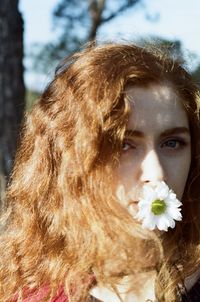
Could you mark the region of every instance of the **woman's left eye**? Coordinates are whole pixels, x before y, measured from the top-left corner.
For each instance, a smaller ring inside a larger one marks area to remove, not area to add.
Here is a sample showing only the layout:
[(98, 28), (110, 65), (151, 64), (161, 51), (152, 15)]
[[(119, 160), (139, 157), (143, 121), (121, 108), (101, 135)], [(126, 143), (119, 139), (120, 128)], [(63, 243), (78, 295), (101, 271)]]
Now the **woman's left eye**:
[(127, 151), (131, 149), (135, 149), (136, 147), (134, 143), (128, 140), (124, 140), (122, 144), (122, 151)]
[(182, 147), (187, 144), (182, 140), (180, 139), (170, 139), (161, 144), (162, 149), (164, 146), (164, 148), (177, 149)]

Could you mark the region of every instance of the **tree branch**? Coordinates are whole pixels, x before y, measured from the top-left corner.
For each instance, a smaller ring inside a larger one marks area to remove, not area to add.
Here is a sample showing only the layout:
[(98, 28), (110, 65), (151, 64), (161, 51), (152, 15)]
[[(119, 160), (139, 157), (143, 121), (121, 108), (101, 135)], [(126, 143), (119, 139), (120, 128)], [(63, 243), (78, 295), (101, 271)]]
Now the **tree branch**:
[(111, 20), (116, 17), (119, 13), (121, 13), (132, 6), (136, 4), (137, 4), (137, 2), (141, 1), (139, 0), (128, 0), (127, 3), (125, 3), (115, 12), (111, 14), (106, 18), (102, 18), (101, 20), (101, 24), (102, 24)]
[(95, 39), (97, 30), (100, 25), (102, 22), (102, 14), (105, 7), (105, 0), (90, 0), (89, 3), (89, 9), (91, 16), (92, 21), (92, 25), (88, 36), (88, 40), (90, 41)]

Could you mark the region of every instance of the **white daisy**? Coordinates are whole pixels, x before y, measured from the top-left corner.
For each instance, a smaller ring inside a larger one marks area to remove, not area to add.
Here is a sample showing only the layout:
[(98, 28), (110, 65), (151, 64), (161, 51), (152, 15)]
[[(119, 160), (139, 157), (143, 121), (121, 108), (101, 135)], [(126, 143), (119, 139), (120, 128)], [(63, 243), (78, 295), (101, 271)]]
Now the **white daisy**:
[(157, 228), (161, 231), (167, 231), (169, 227), (174, 228), (175, 226), (175, 221), (182, 221), (181, 208), (182, 203), (176, 198), (176, 194), (170, 189), (164, 181), (156, 183), (152, 186), (148, 185), (144, 186), (143, 195), (138, 204), (138, 212), (136, 216), (137, 219), (142, 222), (142, 226), (151, 230)]

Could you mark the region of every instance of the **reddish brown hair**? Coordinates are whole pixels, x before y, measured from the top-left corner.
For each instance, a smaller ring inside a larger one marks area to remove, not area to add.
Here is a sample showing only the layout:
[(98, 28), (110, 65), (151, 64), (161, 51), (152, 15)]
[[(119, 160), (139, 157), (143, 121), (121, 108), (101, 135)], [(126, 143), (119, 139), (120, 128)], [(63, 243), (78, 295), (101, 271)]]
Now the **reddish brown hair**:
[[(177, 238), (181, 240), (180, 244), (181, 256), (176, 266), (181, 268), (181, 274), (183, 278), (193, 272), (196, 264), (199, 263), (199, 203), (197, 199), (200, 195), (199, 176), (199, 139), (200, 135), (199, 120), (199, 93), (188, 73), (179, 63), (171, 59), (162, 52), (127, 44), (105, 44), (98, 46), (90, 46), (62, 62), (58, 69), (53, 80), (44, 92), (40, 100), (27, 115), (22, 132), (22, 141), (16, 157), (15, 165), (7, 192), (7, 210), (3, 217), (6, 219), (0, 245), (1, 262), (0, 269), (0, 301), (6, 301), (16, 293), (20, 296), (26, 288), (36, 288), (49, 285), (51, 297), (59, 287), (63, 286), (73, 301), (82, 301), (87, 297), (90, 285), (85, 280), (95, 272), (97, 282), (113, 285), (118, 277), (143, 270), (144, 263), (150, 263), (154, 258), (154, 268), (158, 269), (157, 297), (168, 302), (176, 301), (175, 294), (177, 285), (182, 280), (174, 265), (173, 253), (177, 248)], [(165, 81), (170, 82), (182, 99), (189, 118), (192, 141), (192, 163), (184, 195), (184, 216), (183, 223), (178, 224), (175, 230), (167, 233), (166, 238), (158, 239), (153, 233), (142, 230), (129, 214), (118, 202), (111, 189), (113, 171), (119, 161), (122, 143), (130, 110), (129, 103), (125, 94), (125, 88), (129, 85), (146, 85)], [(77, 294), (70, 295), (70, 289), (75, 286)], [(162, 247), (167, 247), (167, 253), (162, 254)], [(160, 291), (164, 283), (166, 291)]]

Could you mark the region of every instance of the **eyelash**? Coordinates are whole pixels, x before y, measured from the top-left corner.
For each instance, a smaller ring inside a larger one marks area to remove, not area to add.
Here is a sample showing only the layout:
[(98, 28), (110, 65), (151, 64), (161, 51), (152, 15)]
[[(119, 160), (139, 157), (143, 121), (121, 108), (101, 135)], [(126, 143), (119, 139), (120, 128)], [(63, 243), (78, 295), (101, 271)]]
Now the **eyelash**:
[(122, 150), (124, 151), (128, 151), (126, 150), (125, 149), (124, 145), (128, 145), (130, 148), (131, 149), (135, 149), (136, 146), (129, 140), (125, 139), (122, 144)]
[[(164, 142), (161, 144), (161, 148), (165, 147), (166, 145), (166, 148), (171, 149), (176, 149), (174, 150), (180, 149), (187, 145), (187, 143), (184, 139), (178, 138), (172, 138), (168, 139)], [(178, 143), (178, 147), (167, 146), (166, 144), (170, 142), (175, 142), (177, 146)]]

